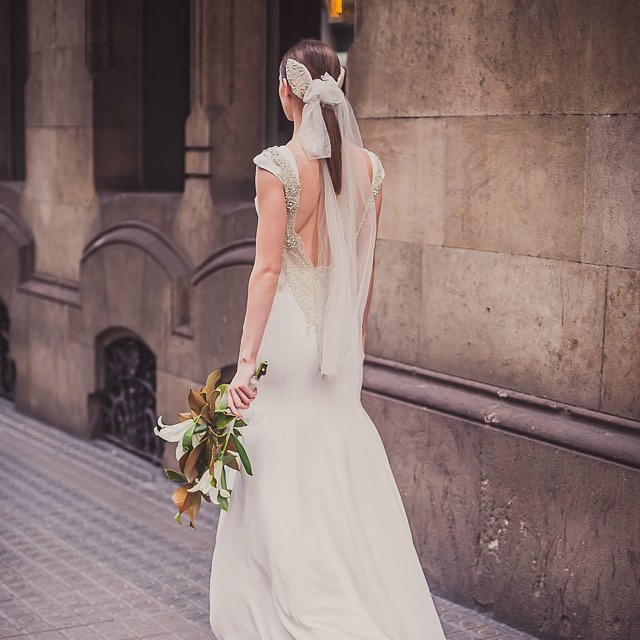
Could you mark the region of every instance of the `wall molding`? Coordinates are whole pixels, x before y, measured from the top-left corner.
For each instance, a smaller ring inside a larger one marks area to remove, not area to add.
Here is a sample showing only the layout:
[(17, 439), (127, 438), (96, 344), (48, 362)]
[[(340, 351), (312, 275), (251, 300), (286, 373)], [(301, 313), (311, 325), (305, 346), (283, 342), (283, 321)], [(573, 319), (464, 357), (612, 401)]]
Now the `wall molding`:
[(247, 266), (252, 267), (255, 259), (255, 238), (246, 238), (228, 244), (204, 260), (196, 269), (191, 279), (191, 285), (196, 286), (202, 281), (219, 270), (236, 266)]
[(576, 452), (640, 470), (640, 422), (542, 398), (377, 357), (366, 355), (364, 366), (363, 390), (376, 395), (470, 421), (477, 424), (551, 444)]
[(81, 307), (79, 286), (78, 282), (53, 276), (45, 273), (33, 272), (30, 277), (19, 284), (17, 288), (19, 292), (52, 302), (77, 308)]
[(17, 249), (19, 262), (18, 267), (18, 281), (21, 283), (27, 281), (32, 275), (34, 270), (35, 256), (35, 244), (32, 232), (21, 216), (17, 215), (10, 209), (0, 204), (0, 232), (4, 232)]

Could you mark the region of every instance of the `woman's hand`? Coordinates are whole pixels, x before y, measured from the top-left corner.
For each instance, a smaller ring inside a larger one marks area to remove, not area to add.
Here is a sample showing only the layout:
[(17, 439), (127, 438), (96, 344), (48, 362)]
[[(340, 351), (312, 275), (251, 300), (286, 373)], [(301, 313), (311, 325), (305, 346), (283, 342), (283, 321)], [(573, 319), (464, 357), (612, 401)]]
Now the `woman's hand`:
[(250, 386), (250, 380), (255, 373), (256, 367), (255, 363), (239, 363), (236, 373), (228, 388), (228, 397), (227, 401), (228, 407), (232, 414), (237, 416), (242, 419), (244, 417), (239, 413), (240, 409), (246, 409), (255, 398), (258, 390)]

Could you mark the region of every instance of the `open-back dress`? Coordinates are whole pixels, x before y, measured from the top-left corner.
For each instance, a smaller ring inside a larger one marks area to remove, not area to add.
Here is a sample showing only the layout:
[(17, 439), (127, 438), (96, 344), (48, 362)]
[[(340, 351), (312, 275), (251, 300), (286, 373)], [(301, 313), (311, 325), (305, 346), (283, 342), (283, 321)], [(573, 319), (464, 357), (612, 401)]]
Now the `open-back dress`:
[[(243, 431), (243, 439), (254, 473), (234, 472), (229, 510), (221, 511), (212, 561), (210, 589), (210, 623), (217, 640), (444, 640), (444, 635), (414, 543), (403, 503), (378, 430), (360, 402), (364, 351), (333, 379), (320, 376), (318, 347), (327, 287), (327, 267), (314, 267), (294, 226), (302, 187), (296, 160), (288, 145), (268, 147), (253, 159), (257, 165), (275, 174), (283, 184), (287, 209), (287, 225), (280, 278), (257, 358), (268, 362), (268, 373), (260, 380), (257, 395), (251, 404), (252, 417)], [(367, 150), (373, 164), (372, 194), (375, 198), (385, 173), (377, 154)]]

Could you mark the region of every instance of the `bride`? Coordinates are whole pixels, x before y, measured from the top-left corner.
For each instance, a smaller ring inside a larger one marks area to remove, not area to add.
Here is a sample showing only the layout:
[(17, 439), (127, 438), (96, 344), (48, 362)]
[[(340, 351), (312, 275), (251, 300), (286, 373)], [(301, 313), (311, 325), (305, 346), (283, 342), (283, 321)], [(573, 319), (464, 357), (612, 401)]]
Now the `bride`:
[[(360, 402), (366, 326), (373, 281), (373, 253), (382, 202), (383, 167), (377, 155), (364, 148), (352, 109), (341, 88), (345, 73), (334, 50), (320, 40), (302, 39), (281, 58), (278, 93), (287, 118), (294, 123), (292, 139), (285, 145), (268, 147), (256, 156), (256, 206), (258, 214), (255, 263), (249, 280), (247, 305), (236, 374), (228, 389), (230, 411), (242, 417), (251, 404), (243, 439), (254, 473), (234, 472), (229, 511), (221, 511), (212, 561), (210, 589), (210, 625), (218, 640), (441, 640), (445, 637), (413, 541), (403, 503), (378, 431)], [(265, 359), (269, 368), (258, 389), (250, 383), (258, 363)]]

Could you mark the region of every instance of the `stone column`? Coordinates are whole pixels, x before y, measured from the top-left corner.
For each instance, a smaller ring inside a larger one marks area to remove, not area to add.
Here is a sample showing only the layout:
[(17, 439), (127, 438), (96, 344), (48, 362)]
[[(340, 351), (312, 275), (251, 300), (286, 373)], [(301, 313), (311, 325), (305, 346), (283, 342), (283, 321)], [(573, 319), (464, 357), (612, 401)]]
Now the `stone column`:
[(26, 87), (26, 150), (27, 176), (22, 211), (33, 232), (36, 245), (35, 272), (74, 283), (78, 280), (80, 255), (91, 225), (97, 214), (93, 177), (92, 128), (92, 99), (91, 78), (86, 66), (85, 53), (85, 0), (40, 0), (29, 4), (29, 75)]

